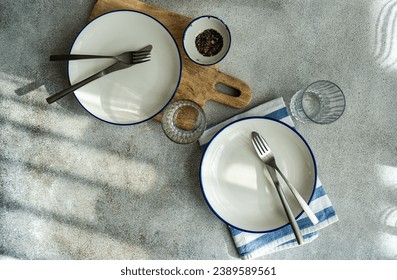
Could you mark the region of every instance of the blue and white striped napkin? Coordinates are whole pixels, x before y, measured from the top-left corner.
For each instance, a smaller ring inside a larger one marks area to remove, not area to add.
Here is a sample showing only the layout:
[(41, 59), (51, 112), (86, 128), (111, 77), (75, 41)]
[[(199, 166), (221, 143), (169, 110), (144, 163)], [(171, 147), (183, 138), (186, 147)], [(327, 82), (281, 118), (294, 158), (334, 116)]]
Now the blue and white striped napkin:
[[(244, 259), (251, 259), (256, 258), (279, 251), (298, 246), (291, 227), (289, 224), (277, 230), (266, 233), (251, 233), (242, 231), (229, 226), (230, 231), (240, 256)], [(331, 224), (338, 221), (337, 215), (319, 179), (317, 177), (316, 187), (312, 199), (309, 204), (310, 207), (317, 216), (319, 223), (314, 226), (304, 212), (297, 221), (303, 235), (305, 244), (310, 242), (317, 238), (319, 230), (326, 227)], [(233, 117), (206, 130), (199, 140), (200, 145), (205, 149), (208, 143), (219, 130), (228, 124), (239, 119), (252, 116), (263, 116), (281, 121), (294, 128), (294, 124), (290, 116), (282, 98), (280, 97), (256, 107), (239, 115)]]

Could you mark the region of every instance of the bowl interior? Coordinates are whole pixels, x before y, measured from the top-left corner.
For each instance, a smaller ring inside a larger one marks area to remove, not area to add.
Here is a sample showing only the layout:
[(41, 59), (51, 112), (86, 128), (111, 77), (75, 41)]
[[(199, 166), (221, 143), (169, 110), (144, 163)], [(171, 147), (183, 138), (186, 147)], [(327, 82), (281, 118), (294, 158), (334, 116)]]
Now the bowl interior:
[[(199, 18), (192, 21), (185, 30), (183, 41), (183, 45), (186, 53), (191, 60), (199, 64), (205, 65), (209, 65), (214, 64), (218, 62), (224, 58), (229, 50), (231, 41), (230, 32), (227, 26), (219, 19), (215, 17), (208, 16), (204, 16)], [(223, 46), (219, 53), (215, 55), (211, 56), (205, 56), (200, 53), (197, 49), (195, 41), (197, 36), (203, 32), (208, 29), (212, 29), (218, 32), (222, 36), (223, 42)]]

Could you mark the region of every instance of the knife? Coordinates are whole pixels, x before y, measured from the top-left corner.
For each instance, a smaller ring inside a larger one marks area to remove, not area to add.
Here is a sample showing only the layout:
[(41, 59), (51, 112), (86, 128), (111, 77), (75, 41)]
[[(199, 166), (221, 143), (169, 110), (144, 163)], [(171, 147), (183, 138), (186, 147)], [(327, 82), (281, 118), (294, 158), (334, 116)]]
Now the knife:
[[(50, 104), (60, 99), (81, 87), (95, 80), (113, 72), (125, 69), (137, 64), (143, 63), (148, 61), (151, 59), (146, 59), (146, 57), (135, 60), (131, 59), (130, 63), (126, 63), (118, 61), (108, 67), (85, 79), (73, 85), (68, 88), (61, 91), (47, 98), (46, 101)], [(142, 51), (152, 51), (152, 45), (149, 45), (139, 50)]]
[(266, 167), (273, 181), (275, 187), (278, 193), (284, 209), (286, 213), (294, 233), (298, 243), (300, 246), (303, 242), (303, 237), (298, 225), (293, 214), (291, 209), (280, 184), (275, 170), (274, 168), (265, 164)]

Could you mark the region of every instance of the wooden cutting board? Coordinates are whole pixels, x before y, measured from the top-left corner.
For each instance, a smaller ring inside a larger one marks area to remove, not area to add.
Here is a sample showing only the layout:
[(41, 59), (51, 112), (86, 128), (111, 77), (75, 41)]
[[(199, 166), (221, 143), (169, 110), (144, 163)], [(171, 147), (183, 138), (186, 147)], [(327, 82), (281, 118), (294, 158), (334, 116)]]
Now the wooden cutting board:
[[(90, 16), (90, 20), (92, 20), (100, 15), (111, 11), (124, 9), (140, 11), (149, 15), (155, 18), (159, 21), (168, 29), (175, 39), (179, 48), (182, 58), (182, 77), (176, 94), (174, 100), (186, 99), (194, 101), (202, 107), (210, 100), (235, 108), (242, 108), (249, 104), (251, 97), (251, 89), (245, 82), (235, 77), (226, 74), (219, 71), (217, 65), (207, 66), (201, 66), (191, 61), (184, 52), (182, 41), (184, 30), (192, 19), (188, 17), (156, 7), (147, 4), (136, 0), (98, 0), (94, 7)], [(236, 94), (224, 94), (225, 90), (219, 90), (219, 84), (233, 89)], [(161, 121), (161, 113), (153, 119)], [(188, 115), (186, 117), (186, 123), (190, 123)], [(185, 125), (181, 122), (181, 126)]]

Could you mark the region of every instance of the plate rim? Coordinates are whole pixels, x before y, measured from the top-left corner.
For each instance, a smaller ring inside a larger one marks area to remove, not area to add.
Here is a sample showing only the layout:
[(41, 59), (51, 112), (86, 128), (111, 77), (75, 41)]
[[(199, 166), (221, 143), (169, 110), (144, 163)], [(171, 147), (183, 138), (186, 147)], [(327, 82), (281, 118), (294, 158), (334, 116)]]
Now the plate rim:
[[(238, 119), (227, 124), (214, 134), (209, 141), (205, 144), (205, 148), (202, 154), (200, 165), (200, 172), (199, 172), (201, 192), (207, 204), (213, 213), (222, 221), (229, 226), (240, 231), (252, 233), (269, 233), (280, 229), (289, 225), (291, 223), (287, 222), (286, 224), (270, 230), (259, 230), (259, 231), (243, 229), (228, 222), (217, 213), (213, 208), (209, 202), (205, 194), (203, 184), (203, 162), (206, 154), (210, 145), (219, 134), (225, 129), (239, 122), (248, 120), (253, 119), (259, 119), (273, 121), (282, 125), (288, 128), (300, 138), (307, 147), (311, 157), (313, 161), (314, 173), (314, 183), (311, 195), (307, 203), (308, 205), (312, 201), (316, 187), (317, 183), (317, 166), (315, 158), (313, 153), (309, 145), (302, 135), (293, 127), (279, 120), (263, 116), (252, 116)], [(303, 210), (295, 217), (296, 221), (304, 212)]]
[[(182, 71), (183, 65), (182, 61), (181, 52), (179, 48), (176, 40), (172, 34), (165, 25), (158, 20), (154, 17), (144, 12), (139, 11), (131, 9), (118, 9), (116, 10), (108, 11), (96, 17), (92, 20), (87, 23), (83, 26), (75, 37), (69, 51), (69, 55), (76, 43), (77, 39), (84, 30), (98, 19), (104, 16), (114, 13), (123, 12), (127, 12), (138, 13), (146, 16), (154, 20), (162, 26), (165, 30), (170, 35), (174, 42), (176, 48), (178, 52), (179, 64), (180, 65), (179, 70), (179, 75), (174, 92), (171, 97), (165, 105), (158, 112), (151, 116), (143, 120), (135, 122), (129, 123), (119, 123), (106, 120), (97, 116), (88, 110), (80, 101), (77, 97), (73, 91), (73, 95), (83, 109), (91, 115), (97, 119), (106, 123), (114, 125), (123, 126), (130, 126), (140, 124), (152, 119), (164, 110), (170, 103), (174, 98), (180, 85), (182, 77)], [(70, 72), (70, 66), (68, 61), (67, 66), (67, 76), (69, 85), (72, 86), (70, 79), (69, 70)]]

